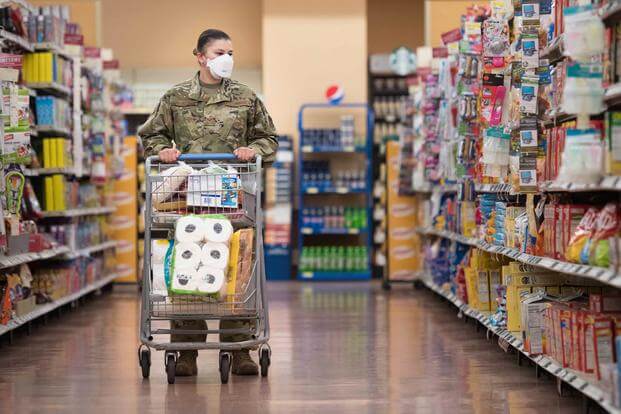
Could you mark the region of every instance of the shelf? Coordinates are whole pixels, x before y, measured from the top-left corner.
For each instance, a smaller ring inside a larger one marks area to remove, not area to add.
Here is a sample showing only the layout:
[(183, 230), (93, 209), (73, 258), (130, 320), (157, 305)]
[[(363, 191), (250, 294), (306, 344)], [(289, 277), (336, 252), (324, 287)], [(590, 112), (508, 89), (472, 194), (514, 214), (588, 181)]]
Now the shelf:
[(298, 280), (305, 280), (328, 281), (342, 281), (365, 280), (369, 280), (371, 277), (371, 271), (367, 271), (363, 272), (298, 272)]
[(90, 254), (110, 249), (114, 248), (118, 245), (116, 241), (108, 241), (92, 246), (91, 246), (75, 251), (71, 251), (64, 254), (58, 257), (64, 259), (74, 259), (85, 256), (89, 256)]
[(69, 60), (73, 59), (73, 56), (72, 56), (56, 44), (51, 42), (42, 42), (40, 43), (36, 43), (33, 45), (35, 50), (40, 51), (50, 51), (55, 53)]
[(117, 209), (114, 207), (95, 207), (93, 208), (82, 208), (72, 209), (60, 211), (49, 211), (43, 212), (43, 217), (49, 218), (68, 217), (74, 217), (94, 215), (107, 214), (114, 212)]
[(348, 228), (341, 229), (337, 228), (315, 229), (307, 227), (301, 228), (301, 233), (305, 235), (357, 235), (362, 234), (367, 232), (367, 229), (358, 229), (354, 228), (346, 229)]
[(67, 97), (71, 96), (71, 89), (66, 86), (60, 84), (56, 82), (40, 82), (38, 83), (28, 83), (26, 86), (32, 89), (62, 96)]
[(54, 135), (61, 136), (69, 137), (73, 134), (72, 133), (69, 129), (47, 125), (38, 125), (35, 127), (38, 134)]
[(412, 193), (440, 193), (442, 194), (455, 193), (459, 191), (459, 185), (455, 184), (436, 184), (426, 183), (426, 184), (413, 188)]
[(303, 153), (366, 153), (366, 148), (364, 147), (347, 146), (343, 147), (319, 146), (305, 145), (301, 147)]
[(490, 244), (482, 240), (467, 237), (453, 232), (445, 231), (441, 231), (429, 228), (420, 228), (416, 230), (421, 234), (426, 235), (430, 235), (444, 238), (475, 247), (490, 253), (502, 255), (522, 263), (564, 274), (573, 275), (590, 279), (621, 289), (621, 274), (618, 274), (612, 270), (600, 267), (571, 263), (546, 257), (536, 256), (520, 252), (519, 250), (507, 247)]
[(303, 193), (312, 195), (315, 194), (365, 194), (367, 191), (364, 189), (353, 189), (345, 187), (338, 187), (323, 189), (316, 187), (307, 187), (303, 189)]
[(36, 306), (35, 310), (24, 316), (11, 319), (7, 325), (0, 325), (0, 336), (55, 310), (101, 288), (110, 283), (119, 276), (115, 273), (104, 277), (90, 285), (83, 288), (77, 292), (74, 293), (53, 302)]
[(544, 128), (552, 128), (556, 126), (560, 125), (566, 122), (577, 120), (577, 116), (573, 114), (569, 114), (562, 112), (551, 112), (549, 118), (543, 122)]
[(4, 269), (16, 266), (27, 263), (43, 260), (49, 259), (60, 255), (69, 252), (69, 248), (65, 246), (60, 246), (55, 248), (38, 252), (31, 252), (15, 255), (4, 256), (0, 256), (0, 269)]
[(69, 167), (67, 168), (43, 168), (27, 169), (29, 168), (23, 170), (24, 175), (29, 177), (47, 175), (57, 174), (70, 175), (75, 175), (76, 173), (74, 167)]
[(448, 300), (459, 309), (460, 313), (478, 321), (492, 333), (509, 344), (518, 352), (522, 354), (534, 363), (556, 377), (570, 385), (577, 390), (599, 404), (606, 410), (611, 413), (621, 413), (621, 410), (613, 406), (610, 400), (610, 395), (601, 388), (596, 380), (590, 378), (583, 373), (567, 368), (563, 368), (558, 362), (546, 355), (532, 355), (525, 351), (523, 345), (522, 341), (511, 332), (499, 327), (491, 325), (487, 314), (471, 308), (452, 293), (445, 290), (427, 278), (424, 278), (423, 282), (429, 289)]
[(606, 10), (601, 17), (603, 22), (607, 26), (612, 26), (621, 21), (621, 3), (611, 3), (611, 7)]
[(566, 183), (550, 182), (545, 182), (540, 185), (540, 190), (543, 192), (578, 192), (601, 191), (621, 191), (621, 176), (605, 176), (599, 183), (591, 184)]
[(25, 51), (30, 52), (34, 51), (32, 44), (26, 39), (13, 33), (7, 31), (3, 29), (0, 29), (0, 40), (5, 40), (19, 47)]
[(514, 194), (511, 184), (475, 184), (475, 191), (478, 193), (505, 193)]

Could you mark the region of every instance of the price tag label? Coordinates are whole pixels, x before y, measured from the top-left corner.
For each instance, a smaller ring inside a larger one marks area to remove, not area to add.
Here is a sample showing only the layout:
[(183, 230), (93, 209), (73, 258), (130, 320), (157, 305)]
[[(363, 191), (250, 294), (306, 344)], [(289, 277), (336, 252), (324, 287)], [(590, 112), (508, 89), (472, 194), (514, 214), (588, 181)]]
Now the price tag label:
[(336, 193), (343, 194), (345, 194), (349, 192), (349, 189), (346, 187), (340, 187), (336, 188)]
[(302, 233), (305, 234), (313, 234), (313, 229), (311, 228), (302, 228)]
[(302, 272), (301, 274), (303, 278), (313, 278), (314, 274), (313, 272)]
[(313, 151), (313, 147), (311, 146), (303, 146), (302, 148), (302, 152), (307, 153), (312, 153)]
[(319, 192), (318, 189), (319, 188), (314, 187), (310, 187), (306, 189), (306, 193), (311, 194), (317, 194)]
[(351, 228), (353, 229), (348, 229), (348, 233), (351, 234), (359, 234), (359, 230), (357, 229), (355, 229)]
[(355, 147), (353, 146), (344, 146), (343, 148), (343, 152), (353, 152), (355, 151)]

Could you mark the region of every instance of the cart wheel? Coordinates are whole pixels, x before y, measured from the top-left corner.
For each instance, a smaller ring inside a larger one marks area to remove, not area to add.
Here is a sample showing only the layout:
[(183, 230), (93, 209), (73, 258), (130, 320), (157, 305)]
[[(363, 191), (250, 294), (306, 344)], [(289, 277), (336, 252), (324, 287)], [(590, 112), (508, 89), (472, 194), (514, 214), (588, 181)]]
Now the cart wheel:
[(391, 286), (389, 282), (385, 280), (382, 281), (382, 286), (383, 290), (385, 290), (387, 291), (391, 289)]
[(176, 371), (176, 358), (174, 353), (167, 353), (166, 355), (165, 364), (167, 376), (168, 384), (173, 384), (175, 383)]
[(268, 370), (271, 363), (270, 353), (269, 349), (263, 347), (260, 351), (260, 358), (261, 376), (263, 377), (267, 377), (268, 375)]
[(231, 365), (231, 357), (230, 353), (222, 352), (220, 355), (219, 367), (220, 371), (221, 383), (226, 385), (228, 382)]
[(151, 358), (151, 352), (149, 348), (141, 348), (139, 352), (139, 363), (142, 370), (142, 376), (144, 379), (148, 379), (150, 374)]
[(417, 290), (421, 290), (424, 286), (423, 282), (419, 280), (415, 280), (414, 283), (414, 289)]

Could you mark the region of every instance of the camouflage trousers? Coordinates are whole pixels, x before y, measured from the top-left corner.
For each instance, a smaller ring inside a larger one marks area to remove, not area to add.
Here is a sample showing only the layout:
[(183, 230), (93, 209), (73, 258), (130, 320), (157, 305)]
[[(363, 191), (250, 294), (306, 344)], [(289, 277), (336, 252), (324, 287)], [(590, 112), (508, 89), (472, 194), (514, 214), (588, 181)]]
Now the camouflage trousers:
[[(171, 330), (207, 330), (207, 324), (205, 320), (173, 320), (171, 323)], [(254, 322), (250, 320), (240, 320), (222, 319), (220, 323), (220, 329), (253, 329)], [(197, 334), (171, 333), (171, 342), (205, 342), (207, 339), (207, 334)], [(252, 339), (252, 335), (244, 333), (220, 333), (220, 342), (240, 342)], [(189, 351), (196, 355), (199, 351)]]

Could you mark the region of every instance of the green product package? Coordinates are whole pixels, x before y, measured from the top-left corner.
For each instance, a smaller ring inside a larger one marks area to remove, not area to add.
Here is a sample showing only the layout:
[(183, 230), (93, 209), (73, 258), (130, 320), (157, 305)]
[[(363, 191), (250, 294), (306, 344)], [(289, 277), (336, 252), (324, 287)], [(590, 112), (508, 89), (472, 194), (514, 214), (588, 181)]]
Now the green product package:
[[(167, 252), (164, 263), (165, 271), (165, 278), (168, 288), (170, 296), (179, 295), (191, 295), (209, 297), (216, 299), (220, 296), (219, 292), (213, 293), (205, 293), (192, 290), (176, 289), (172, 287), (172, 281), (175, 270), (176, 244), (176, 241), (171, 241), (171, 244)], [(205, 215), (190, 215), (192, 216), (202, 218), (219, 219), (228, 220), (227, 216), (220, 214), (209, 214)]]

